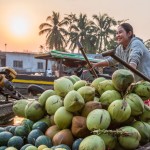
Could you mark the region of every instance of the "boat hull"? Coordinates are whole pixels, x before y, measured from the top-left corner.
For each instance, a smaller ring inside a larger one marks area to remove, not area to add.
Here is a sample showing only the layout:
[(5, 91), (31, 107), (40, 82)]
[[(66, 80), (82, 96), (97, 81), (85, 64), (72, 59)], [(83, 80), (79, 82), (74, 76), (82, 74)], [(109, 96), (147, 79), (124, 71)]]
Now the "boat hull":
[(13, 111), (13, 102), (8, 101), (10, 102), (4, 101), (1, 100), (0, 103), (0, 125), (10, 124), (8, 123), (13, 122), (13, 120), (15, 116), (14, 112)]
[(53, 89), (54, 80), (58, 78), (54, 77), (50, 77), (40, 76), (24, 75), (17, 75), (15, 79), (12, 80), (12, 82), (15, 88), (21, 93), (26, 95), (27, 93), (28, 95), (27, 90), (28, 86), (32, 84), (38, 85), (45, 89), (45, 90), (48, 89)]

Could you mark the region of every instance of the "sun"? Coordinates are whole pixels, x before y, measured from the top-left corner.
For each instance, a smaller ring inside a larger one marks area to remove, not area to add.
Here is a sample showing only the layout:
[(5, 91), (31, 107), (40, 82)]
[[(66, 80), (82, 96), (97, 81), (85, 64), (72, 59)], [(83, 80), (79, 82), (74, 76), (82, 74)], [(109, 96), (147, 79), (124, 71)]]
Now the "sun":
[(29, 25), (26, 19), (27, 18), (19, 17), (14, 17), (12, 20), (10, 26), (11, 24), (10, 28), (11, 26), (11, 32), (16, 36), (25, 36), (28, 32)]

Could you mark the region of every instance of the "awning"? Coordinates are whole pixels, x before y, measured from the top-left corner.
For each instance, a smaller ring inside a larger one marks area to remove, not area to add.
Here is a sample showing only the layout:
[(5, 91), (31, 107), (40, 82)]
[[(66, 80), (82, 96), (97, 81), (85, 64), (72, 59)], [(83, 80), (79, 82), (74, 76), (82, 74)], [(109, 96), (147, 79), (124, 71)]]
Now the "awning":
[[(68, 53), (55, 50), (52, 50), (50, 53), (52, 57), (58, 58), (69, 59), (77, 60), (81, 61), (85, 61), (85, 59), (82, 54), (76, 53)], [(96, 54), (87, 54), (87, 57), (89, 61), (94, 62), (98, 62), (101, 60), (99, 59), (93, 58), (96, 57)]]
[[(40, 59), (51, 60), (55, 60), (57, 61), (62, 60), (62, 63), (65, 65), (69, 67), (77, 67), (79, 63), (80, 64), (84, 66), (84, 65), (88, 63), (86, 61), (82, 54), (78, 53), (69, 53), (56, 50), (51, 50), (50, 52), (46, 53), (39, 54), (35, 55), (35, 58)], [(90, 62), (99, 62), (104, 59), (100, 54), (86, 54), (87, 57)]]

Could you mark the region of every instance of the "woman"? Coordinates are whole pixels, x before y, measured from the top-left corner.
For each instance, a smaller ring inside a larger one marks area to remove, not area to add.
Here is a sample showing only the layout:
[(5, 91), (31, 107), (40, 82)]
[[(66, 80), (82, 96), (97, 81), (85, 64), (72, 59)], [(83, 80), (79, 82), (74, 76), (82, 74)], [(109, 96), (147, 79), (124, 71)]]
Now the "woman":
[[(149, 78), (150, 78), (150, 53), (148, 49), (145, 46), (141, 39), (135, 37), (133, 30), (133, 27), (128, 23), (122, 23), (122, 24), (118, 26), (116, 38), (119, 45), (116, 49), (116, 55), (129, 64), (129, 65), (138, 70), (142, 73)], [(94, 69), (96, 67), (112, 66), (116, 64), (117, 62), (117, 61), (110, 57), (109, 58), (104, 60), (104, 61), (94, 64), (92, 64)], [(137, 81), (142, 80), (139, 76), (135, 75), (135, 80)], [(119, 69), (124, 68), (125, 68), (123, 65), (119, 64)]]

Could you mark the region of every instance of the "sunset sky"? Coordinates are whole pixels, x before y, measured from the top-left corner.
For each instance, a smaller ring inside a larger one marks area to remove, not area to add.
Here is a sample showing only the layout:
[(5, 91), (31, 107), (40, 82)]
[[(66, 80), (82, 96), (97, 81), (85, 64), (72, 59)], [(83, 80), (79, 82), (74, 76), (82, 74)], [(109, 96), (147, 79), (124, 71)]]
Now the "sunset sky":
[(128, 22), (132, 24), (136, 35), (144, 40), (150, 39), (150, 0), (0, 0), (0, 50), (13, 51), (34, 51), (39, 52), (39, 46), (45, 44), (45, 35), (40, 36), (38, 35), (39, 29), (39, 24), (46, 22), (46, 17), (52, 15), (52, 11), (59, 12), (62, 18), (63, 18), (65, 14), (75, 13), (77, 15), (81, 13), (83, 14), (87, 14), (88, 18), (91, 19), (93, 14), (99, 14), (99, 13), (103, 14), (105, 13), (112, 17), (116, 20), (129, 19)]

